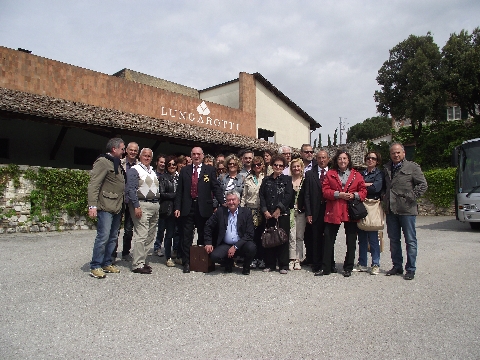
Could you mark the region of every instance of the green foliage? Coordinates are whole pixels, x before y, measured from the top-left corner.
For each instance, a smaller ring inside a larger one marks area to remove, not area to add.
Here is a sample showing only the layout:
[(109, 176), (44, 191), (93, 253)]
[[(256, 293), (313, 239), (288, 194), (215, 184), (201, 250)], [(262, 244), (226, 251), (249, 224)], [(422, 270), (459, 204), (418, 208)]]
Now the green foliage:
[(15, 209), (11, 209), (11, 208), (6, 211), (2, 212), (0, 215), (0, 219), (7, 219), (15, 215), (17, 215), (17, 213)]
[(337, 145), (338, 129), (337, 127), (335, 130), (333, 140), (334, 138), (333, 142), (333, 146), (336, 146)]
[(367, 142), (367, 147), (368, 151), (375, 151), (381, 154), (382, 162), (379, 166), (389, 161), (390, 157), (389, 153), (389, 149), (390, 143), (386, 141), (382, 141), (377, 144), (372, 143), (374, 142), (368, 141)]
[(377, 103), (377, 111), (384, 116), (390, 115), (397, 120), (410, 120), (413, 138), (417, 139), (421, 133), (424, 122), (428, 123), (437, 120), (444, 120), (446, 97), (446, 93), (443, 86), (440, 68), (441, 56), (438, 46), (434, 43), (432, 35), (428, 32), (426, 36), (419, 36), (411, 35), (405, 40), (391, 49), (389, 58), (378, 71), (377, 81), (381, 89), (375, 92), (374, 98)]
[(332, 145), (331, 141), (330, 134), (328, 134), (328, 140), (327, 138), (328, 144), (328, 146), (331, 146)]
[(426, 171), (424, 173), (428, 185), (428, 189), (426, 193), (425, 192), (425, 197), (433, 203), (437, 207), (448, 208), (451, 204), (454, 199), (455, 195), (455, 178), (456, 168), (446, 168), (444, 169), (434, 169)]
[(7, 166), (0, 168), (0, 193), (3, 194), (9, 181), (13, 180), (14, 187), (17, 188), (20, 186), (20, 173), (19, 166), (15, 164), (8, 164)]
[(368, 118), (361, 123), (353, 125), (347, 132), (347, 143), (351, 143), (356, 142), (365, 141), (377, 138), (384, 135), (390, 134), (392, 131), (391, 127), (392, 125), (392, 119), (387, 117), (378, 116), (376, 117)]
[[(424, 170), (435, 168), (445, 168), (450, 166), (451, 162), (451, 156), (453, 148), (468, 139), (480, 137), (480, 124), (461, 120), (430, 124), (425, 126), (418, 140), (415, 150), (415, 161), (421, 165)], [(393, 132), (393, 140), (405, 144), (410, 144), (414, 142), (411, 132), (406, 128), (402, 128), (397, 132)]]
[(461, 107), (462, 111), (466, 111), (476, 122), (480, 123), (480, 114), (476, 113), (475, 109), (480, 107), (480, 27), (476, 27), (470, 35), (468, 31), (462, 30), (458, 35), (453, 33), (442, 50), (442, 70), (445, 88), (449, 94), (453, 102)]
[[(35, 185), (35, 189), (30, 193), (31, 209), (31, 215), (49, 221), (54, 221), (58, 218), (60, 211), (66, 210), (70, 216), (77, 215), (82, 215), (87, 216), (88, 212), (87, 207), (87, 190), (89, 179), (89, 175), (86, 171), (66, 169), (52, 169), (40, 168), (38, 172), (28, 171), (25, 173), (25, 177), (33, 181)], [(49, 215), (41, 216), (42, 209), (45, 209)]]

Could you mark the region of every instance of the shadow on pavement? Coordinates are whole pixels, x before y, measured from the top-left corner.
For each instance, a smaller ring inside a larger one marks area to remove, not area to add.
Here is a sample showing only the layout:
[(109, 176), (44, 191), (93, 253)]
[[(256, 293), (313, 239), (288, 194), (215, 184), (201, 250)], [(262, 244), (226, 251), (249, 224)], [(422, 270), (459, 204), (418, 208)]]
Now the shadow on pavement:
[(470, 228), (469, 224), (461, 222), (455, 219), (450, 219), (448, 220), (440, 221), (435, 223), (419, 225), (417, 223), (417, 228), (420, 229), (434, 230), (443, 231), (470, 232), (475, 231)]

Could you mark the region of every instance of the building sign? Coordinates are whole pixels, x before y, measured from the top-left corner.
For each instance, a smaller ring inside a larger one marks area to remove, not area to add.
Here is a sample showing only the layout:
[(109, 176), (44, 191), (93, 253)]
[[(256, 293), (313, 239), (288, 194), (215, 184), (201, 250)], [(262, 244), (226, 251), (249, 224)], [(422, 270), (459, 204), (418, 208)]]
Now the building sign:
[(197, 114), (187, 111), (183, 111), (162, 106), (161, 109), (161, 115), (174, 119), (183, 120), (188, 123), (189, 121), (193, 124), (203, 124), (213, 128), (217, 128), (221, 130), (228, 130), (239, 131), (239, 124), (231, 121), (215, 118), (214, 116), (210, 116), (210, 110), (204, 101), (196, 107)]

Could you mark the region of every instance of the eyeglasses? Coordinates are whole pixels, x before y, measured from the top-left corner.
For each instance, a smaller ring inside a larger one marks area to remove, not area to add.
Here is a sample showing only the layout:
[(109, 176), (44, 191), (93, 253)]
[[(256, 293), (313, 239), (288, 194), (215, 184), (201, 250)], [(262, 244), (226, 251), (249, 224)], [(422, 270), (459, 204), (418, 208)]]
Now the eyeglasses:
[(367, 162), (369, 160), (375, 160), (376, 162), (377, 158), (375, 157), (366, 157)]
[(237, 164), (235, 163), (228, 163), (228, 166), (237, 166)]
[(168, 166), (173, 167), (177, 166), (176, 165), (175, 163), (169, 163)]
[(273, 164), (273, 167), (283, 168), (285, 166), (282, 164), (275, 164), (277, 163)]
[(311, 151), (307, 150), (308, 151), (303, 151), (304, 153), (308, 154), (312, 154), (315, 152)]
[(258, 167), (260, 167), (264, 165), (261, 163), (256, 163), (252, 165)]
[(287, 155), (291, 155), (291, 153), (283, 153), (281, 154), (286, 156)]

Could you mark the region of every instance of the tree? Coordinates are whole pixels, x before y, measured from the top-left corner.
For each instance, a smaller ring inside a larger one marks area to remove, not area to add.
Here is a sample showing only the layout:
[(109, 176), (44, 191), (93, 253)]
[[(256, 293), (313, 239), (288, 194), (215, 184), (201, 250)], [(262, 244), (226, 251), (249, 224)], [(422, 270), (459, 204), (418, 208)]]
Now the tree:
[(444, 85), (453, 102), (461, 107), (462, 111), (466, 111), (476, 122), (480, 123), (480, 115), (475, 110), (480, 108), (480, 28), (478, 27), (473, 30), (472, 34), (468, 35), (468, 31), (462, 30), (458, 35), (453, 33), (442, 50), (442, 70), (444, 78)]
[(387, 117), (378, 116), (376, 117), (368, 118), (361, 123), (353, 125), (347, 132), (347, 143), (359, 142), (360, 141), (365, 141), (377, 138), (384, 135), (390, 134), (392, 129), (392, 119)]
[(318, 147), (322, 147), (322, 142), (321, 133), (319, 133), (318, 143)]
[(419, 36), (411, 35), (405, 40), (391, 49), (389, 58), (380, 69), (376, 79), (382, 90), (375, 91), (374, 99), (377, 103), (377, 111), (384, 116), (390, 115), (396, 120), (411, 120), (411, 131), (416, 141), (421, 133), (423, 123), (445, 120), (445, 101), (446, 97), (442, 85), (441, 70), (440, 72), (441, 55), (438, 47), (434, 42), (429, 31), (426, 36)]
[(328, 134), (328, 146), (330, 147), (332, 145), (331, 141), (330, 134)]
[(333, 140), (334, 138), (333, 142), (333, 145), (336, 146), (337, 144), (338, 128), (336, 128), (334, 133)]

